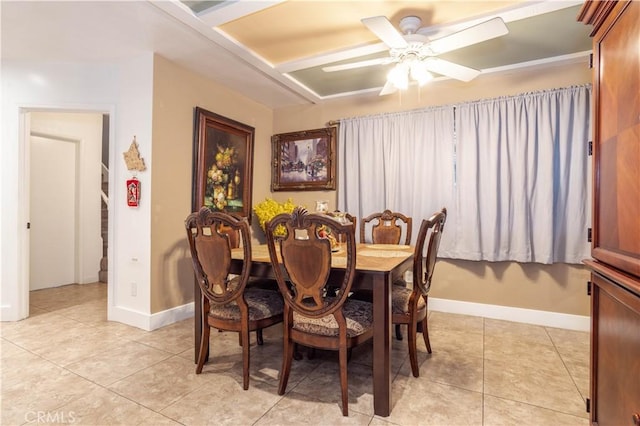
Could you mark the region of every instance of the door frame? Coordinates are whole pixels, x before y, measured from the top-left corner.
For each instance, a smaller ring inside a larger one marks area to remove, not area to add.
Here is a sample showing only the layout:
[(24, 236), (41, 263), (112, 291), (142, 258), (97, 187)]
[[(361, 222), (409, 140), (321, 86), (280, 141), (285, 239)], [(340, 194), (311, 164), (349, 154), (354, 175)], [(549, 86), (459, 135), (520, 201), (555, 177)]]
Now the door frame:
[[(115, 130), (115, 107), (111, 105), (83, 105), (72, 108), (61, 106), (20, 106), (18, 115), (19, 155), (18, 168), (19, 184), (18, 210), (19, 220), (23, 225), (18, 235), (19, 255), (18, 253), (17, 307), (18, 320), (29, 317), (29, 299), (30, 237), (27, 225), (30, 221), (30, 139), (31, 128), (29, 113), (36, 112), (77, 113), (93, 113), (109, 115), (109, 165), (108, 182), (109, 188), (113, 188), (115, 157), (114, 138)], [(114, 213), (111, 195), (108, 200), (108, 242), (107, 255), (108, 259), (114, 259), (113, 239), (115, 234), (113, 225)], [(108, 312), (112, 311), (113, 297), (113, 283), (114, 271), (113, 262), (109, 263), (107, 283), (107, 304)]]

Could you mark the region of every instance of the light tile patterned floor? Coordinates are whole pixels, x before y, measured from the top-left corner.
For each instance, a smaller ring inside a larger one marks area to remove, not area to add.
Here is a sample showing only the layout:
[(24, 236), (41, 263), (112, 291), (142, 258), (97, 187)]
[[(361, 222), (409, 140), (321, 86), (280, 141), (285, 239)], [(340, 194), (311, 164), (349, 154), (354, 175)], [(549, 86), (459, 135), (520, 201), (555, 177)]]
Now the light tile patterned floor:
[(106, 320), (106, 285), (97, 283), (34, 291), (30, 295), (31, 316), (26, 321), (1, 323), (1, 424), (172, 425), (325, 425), (344, 424), (377, 425), (589, 425), (584, 401), (588, 394), (589, 333), (435, 312), (430, 313), (430, 330), (433, 353), (428, 355), (419, 337), (420, 379), (411, 376), (406, 341), (393, 341), (393, 411), (387, 419), (372, 415), (371, 346), (365, 345), (353, 351), (349, 366), (349, 418), (341, 415), (337, 359), (333, 353), (318, 352), (314, 358), (294, 362), (286, 395), (278, 396), (277, 387), (282, 350), (280, 325), (265, 330), (265, 345), (251, 347), (251, 381), (249, 390), (242, 391), (240, 350), (236, 333), (211, 333), (211, 360), (200, 375), (195, 375), (192, 319), (149, 332)]

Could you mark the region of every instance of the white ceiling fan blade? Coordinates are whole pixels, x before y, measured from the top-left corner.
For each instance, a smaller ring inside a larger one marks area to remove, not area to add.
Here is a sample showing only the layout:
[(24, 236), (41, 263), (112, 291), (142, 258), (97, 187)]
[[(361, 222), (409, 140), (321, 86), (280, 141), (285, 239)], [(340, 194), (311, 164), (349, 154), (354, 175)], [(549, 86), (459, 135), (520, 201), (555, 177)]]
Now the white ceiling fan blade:
[(479, 75), (481, 71), (464, 66), (438, 58), (432, 57), (424, 60), (424, 64), (429, 71), (459, 80), (467, 82), (473, 79)]
[(382, 89), (379, 94), (379, 96), (383, 96), (394, 93), (398, 90), (397, 89), (394, 84), (389, 81), (387, 81)]
[(349, 63), (331, 66), (324, 67), (321, 69), (325, 72), (331, 72), (340, 71), (358, 68), (377, 65), (389, 63), (390, 58), (375, 58), (373, 59), (367, 60)]
[(377, 16), (375, 17), (364, 18), (360, 21), (388, 46), (391, 48), (403, 48), (407, 46), (407, 43), (403, 36), (391, 23), (385, 16)]
[(435, 56), (436, 55), (454, 50), (504, 35), (508, 33), (508, 29), (500, 16), (446, 36), (432, 41), (427, 44)]

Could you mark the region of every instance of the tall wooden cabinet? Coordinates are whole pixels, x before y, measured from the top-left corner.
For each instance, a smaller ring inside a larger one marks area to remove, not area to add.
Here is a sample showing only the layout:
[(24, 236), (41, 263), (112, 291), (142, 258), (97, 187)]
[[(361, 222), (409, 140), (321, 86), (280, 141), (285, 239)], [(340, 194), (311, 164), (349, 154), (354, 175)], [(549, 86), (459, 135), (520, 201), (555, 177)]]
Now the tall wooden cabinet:
[(592, 269), (591, 300), (591, 374), (590, 417), (593, 425), (640, 425), (640, 1), (586, 1), (577, 19), (593, 26), (594, 77), (593, 82), (594, 107), (593, 144), (593, 203), (592, 260), (584, 261)]

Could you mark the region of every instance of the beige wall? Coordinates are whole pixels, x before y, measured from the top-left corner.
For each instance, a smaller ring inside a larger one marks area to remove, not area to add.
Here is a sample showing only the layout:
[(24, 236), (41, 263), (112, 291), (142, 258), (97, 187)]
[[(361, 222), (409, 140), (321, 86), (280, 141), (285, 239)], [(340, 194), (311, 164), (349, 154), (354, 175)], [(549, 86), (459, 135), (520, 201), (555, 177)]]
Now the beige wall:
[[(193, 108), (199, 106), (216, 113), (255, 127), (253, 205), (269, 196), (281, 201), (293, 196), (295, 202), (313, 208), (317, 199), (327, 199), (332, 209), (336, 206), (336, 191), (278, 192), (270, 194), (270, 137), (274, 134), (323, 127), (328, 121), (342, 118), (405, 110), (539, 90), (589, 83), (592, 76), (585, 63), (482, 76), (467, 84), (451, 81), (436, 83), (421, 89), (412, 88), (406, 92), (381, 98), (376, 95), (354, 99), (335, 100), (318, 105), (300, 106), (273, 111), (182, 68), (161, 57), (156, 56), (154, 74), (152, 178), (151, 312), (155, 313), (193, 301), (193, 276), (182, 224), (191, 209)], [(584, 286), (589, 274), (582, 266), (561, 264), (551, 265), (523, 264), (505, 262), (495, 263), (445, 260), (439, 263), (435, 273), (432, 297), (454, 300), (589, 316), (589, 303)], [(252, 227), (258, 241), (263, 239), (255, 220)]]
[(269, 178), (270, 138), (272, 134), (273, 112), (269, 108), (241, 96), (199, 75), (181, 68), (164, 58), (156, 55), (154, 63), (153, 135), (152, 169), (151, 254), (151, 313), (155, 313), (193, 301), (193, 273), (183, 222), (191, 210), (193, 124), (194, 107), (198, 106), (255, 128), (253, 203), (269, 195)]
[[(521, 264), (513, 262), (496, 263), (446, 260), (439, 263), (435, 273), (431, 296), (445, 299), (547, 311), (578, 315), (589, 315), (589, 300), (586, 294), (586, 284), (589, 274), (583, 266), (560, 264), (553, 265)], [(378, 98), (377, 94), (364, 98), (337, 100), (316, 105), (275, 110), (273, 128), (274, 134), (323, 127), (329, 121), (343, 118), (407, 110), (428, 106), (449, 104), (459, 102), (590, 83), (591, 71), (584, 60), (578, 63), (562, 66), (548, 66), (534, 70), (482, 75), (470, 83), (451, 81), (439, 82), (428, 85), (419, 90), (415, 86), (403, 93)], [(293, 195), (295, 202), (313, 207), (316, 199), (328, 199), (332, 210), (336, 207), (336, 193), (332, 192), (275, 193), (273, 198), (281, 200)]]

